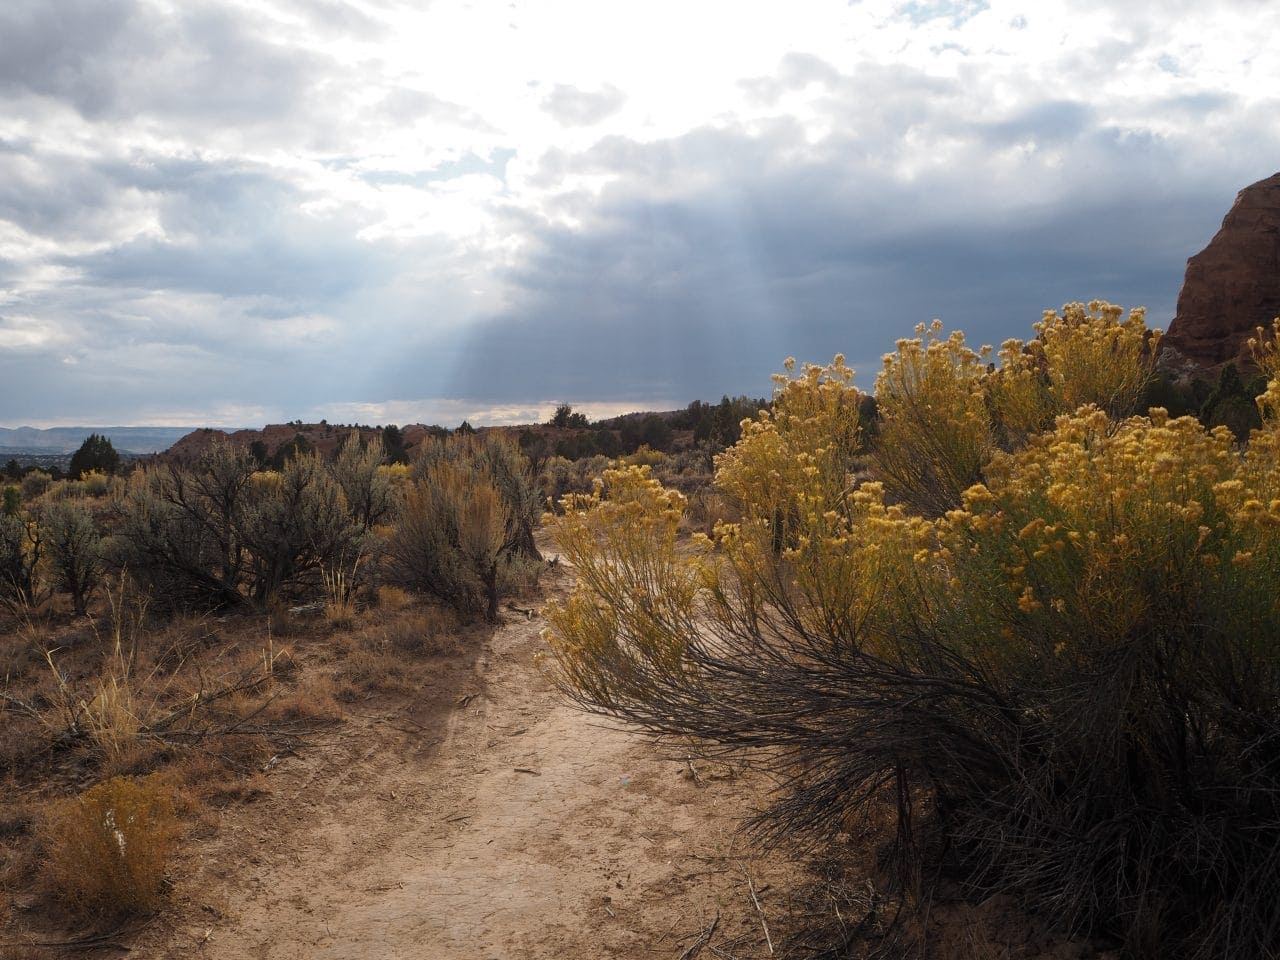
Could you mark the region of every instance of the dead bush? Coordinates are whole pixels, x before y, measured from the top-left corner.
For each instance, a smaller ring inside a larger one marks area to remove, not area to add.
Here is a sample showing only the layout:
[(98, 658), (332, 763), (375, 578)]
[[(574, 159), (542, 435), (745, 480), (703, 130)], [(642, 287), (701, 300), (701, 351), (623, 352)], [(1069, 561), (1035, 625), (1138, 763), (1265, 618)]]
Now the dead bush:
[(94, 917), (114, 917), (153, 910), (162, 902), (165, 886), (165, 869), (180, 834), (172, 788), (164, 778), (154, 775), (139, 779), (117, 777), (100, 784), (77, 796), (53, 803), (45, 816), (42, 831), (47, 857), (44, 866), (46, 879), (57, 896), (82, 915)]

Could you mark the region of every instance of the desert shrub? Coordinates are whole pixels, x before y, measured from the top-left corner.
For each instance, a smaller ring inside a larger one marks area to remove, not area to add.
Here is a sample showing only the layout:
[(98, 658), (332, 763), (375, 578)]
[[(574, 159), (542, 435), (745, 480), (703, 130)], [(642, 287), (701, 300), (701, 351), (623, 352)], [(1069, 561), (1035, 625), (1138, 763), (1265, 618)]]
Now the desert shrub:
[(64, 479), (53, 482), (46, 492), (45, 499), (51, 501), (79, 501), (84, 499), (87, 495), (85, 483), (79, 480)]
[[(1094, 404), (1060, 415), (1044, 432), (1025, 419), (1026, 442), (1010, 453), (992, 452), (949, 510), (932, 497), (894, 499), (880, 482), (853, 483), (848, 472), (857, 419), (835, 413), (848, 403), (842, 376), (809, 372), (721, 458), (718, 484), (742, 509), (742, 518), (685, 547), (675, 542), (684, 500), (639, 468), (611, 472), (590, 498), (570, 498), (553, 531), (580, 578), (574, 594), (546, 610), (563, 688), (586, 708), (630, 720), (657, 734), (695, 737), (710, 751), (750, 748), (783, 786), (754, 825), (764, 838), (830, 839), (873, 799), (896, 797), (895, 863), (906, 891), (943, 869), (978, 897), (1009, 892), (1068, 932), (1111, 933), (1136, 957), (1270, 957), (1280, 944), (1274, 901), (1280, 890), (1280, 657), (1274, 643), (1280, 617), (1280, 379), (1258, 401), (1264, 422), (1241, 455), (1230, 432), (1158, 410), (1119, 421)], [(988, 444), (990, 422), (978, 360), (957, 336), (899, 346), (881, 442), (892, 438), (895, 401), (947, 398), (963, 451)], [(928, 456), (928, 436), (914, 428), (897, 434)], [(1127, 381), (1104, 390), (1123, 404)]]
[(56, 893), (73, 909), (93, 917), (113, 917), (156, 909), (164, 897), (164, 871), (180, 833), (170, 786), (156, 775), (140, 779), (116, 777), (73, 797), (53, 804), (47, 814), (42, 831), (47, 851), (46, 876)]
[(460, 463), (470, 472), (490, 479), (509, 513), (509, 537), (513, 542), (510, 553), (539, 560), (541, 556), (535, 544), (533, 531), (541, 516), (543, 500), (537, 483), (530, 470), (527, 458), (522, 454), (517, 443), (495, 433), (487, 433), (480, 435), (461, 435), (424, 443), (415, 465), (415, 475), (429, 479), (432, 470), (440, 464), (449, 462)]
[(45, 471), (36, 469), (27, 473), (21, 480), (20, 489), (23, 500), (29, 502), (43, 495), (48, 489), (52, 482), (52, 476)]
[(538, 515), (538, 490), (528, 472), (527, 463), (514, 444), (491, 436), (461, 435), (427, 444), (415, 467), (416, 478), (405, 493), (396, 530), (384, 548), (390, 582), (432, 595), (461, 611), (484, 614), (490, 621), (497, 619), (499, 596), (511, 589), (523, 566), (521, 559), (540, 559), (533, 541), (533, 525)]
[(93, 516), (82, 502), (58, 500), (44, 510), (40, 519), (54, 586), (71, 597), (75, 616), (85, 616), (88, 601), (100, 583), (104, 568), (101, 539)]
[(39, 603), (43, 591), (38, 572), (44, 547), (39, 526), (35, 522), (20, 516), (2, 515), (0, 519), (0, 604), (12, 612), (21, 612)]
[(4, 516), (13, 517), (17, 516), (21, 508), (22, 500), (20, 489), (16, 484), (8, 484), (3, 487), (3, 494), (2, 507), (0, 507), (0, 511)]
[[(744, 518), (739, 529), (760, 542), (761, 548), (775, 555), (799, 538), (815, 510), (820, 514), (843, 499), (860, 440), (860, 394), (852, 385), (853, 372), (838, 355), (830, 366), (806, 365), (798, 377), (777, 376), (772, 410), (762, 410), (755, 421), (743, 421), (741, 441), (717, 457), (716, 487)], [(788, 360), (789, 373), (795, 362)]]
[(606, 456), (599, 455), (573, 461), (559, 456), (553, 456), (544, 461), (539, 478), (539, 491), (544, 504), (558, 505), (562, 497), (570, 493), (590, 493), (595, 480), (610, 466), (610, 460)]
[(633, 452), (621, 458), (621, 462), (626, 465), (640, 465), (657, 466), (665, 464), (671, 459), (667, 454), (661, 451), (652, 449), (646, 445), (642, 445)]
[(875, 392), (878, 421), (874, 452), (876, 470), (891, 497), (922, 513), (935, 516), (959, 505), (961, 492), (981, 478), (983, 469), (1000, 446), (1010, 450), (1051, 425), (1053, 417), (1092, 403), (1116, 419), (1132, 414), (1155, 380), (1157, 333), (1146, 329), (1143, 309), (1134, 309), (1122, 320), (1123, 308), (1101, 301), (1065, 304), (1060, 313), (1046, 310), (1031, 341), (1009, 340), (1001, 346), (998, 369), (990, 360), (990, 348), (973, 351), (958, 331), (943, 338), (941, 322), (917, 326), (916, 338), (899, 340), (895, 353), (886, 354)]
[(1064, 305), (1061, 312), (1045, 311), (1042, 321), (1034, 326), (1038, 332), (1034, 347), (1043, 355), (1055, 414), (1071, 413), (1085, 405), (1096, 405), (1114, 419), (1125, 417), (1135, 412), (1137, 404), (1153, 379), (1159, 334), (1146, 328), (1144, 308), (1134, 308), (1125, 318), (1121, 307), (1101, 301), (1092, 301), (1087, 304), (1075, 303)]
[(108, 474), (101, 471), (93, 470), (84, 473), (81, 477), (84, 495), (93, 498), (99, 498), (107, 495), (112, 489), (112, 479)]
[(325, 568), (332, 574), (340, 571), (348, 588), (355, 588), (363, 533), (359, 524), (351, 518), (341, 487), (330, 477), (317, 455), (309, 454), (290, 460), (272, 482), (251, 484), (237, 533), (245, 555), (244, 591), (255, 604), (262, 606), (286, 588), (304, 586), (308, 575), (316, 582)]
[(247, 599), (240, 589), (248, 560), (239, 532), (243, 527), (250, 481), (257, 464), (247, 452), (216, 444), (189, 466), (176, 463), (134, 472), (123, 496), (116, 503), (111, 555), (116, 564), (128, 569), (160, 602), (175, 608), (213, 608), (242, 605)]
[(425, 477), (415, 482), (406, 495), (398, 526), (387, 547), (391, 579), (399, 585), (432, 595), (464, 612), (485, 612), (491, 620), (497, 617), (499, 567), (508, 546), (506, 537), (510, 516), (492, 480), (455, 463), (440, 463)]
[(382, 470), (384, 456), (380, 445), (363, 443), (358, 432), (353, 432), (344, 442), (330, 468), (332, 474), (344, 493), (349, 510), (365, 531), (376, 525), (389, 515), (394, 505), (392, 480), (389, 471)]
[(281, 472), (258, 472), (256, 461), (245, 451), (217, 444), (189, 466), (175, 464), (136, 473), (116, 507), (113, 558), (147, 586), (160, 601), (177, 607), (208, 608), (247, 605), (265, 609), (282, 590), (319, 591), (321, 567), (351, 569), (360, 553), (362, 535), (359, 525), (350, 517), (342, 491), (313, 454), (290, 459)]
[(875, 452), (876, 468), (890, 495), (919, 512), (936, 515), (959, 504), (960, 493), (980, 478), (982, 468), (997, 449), (982, 383), (987, 371), (987, 356), (968, 347), (962, 333), (956, 331), (943, 339), (941, 322), (935, 321), (930, 327), (918, 326), (916, 338), (898, 340), (896, 353), (887, 354), (876, 382), (875, 395), (880, 416), (879, 431)]

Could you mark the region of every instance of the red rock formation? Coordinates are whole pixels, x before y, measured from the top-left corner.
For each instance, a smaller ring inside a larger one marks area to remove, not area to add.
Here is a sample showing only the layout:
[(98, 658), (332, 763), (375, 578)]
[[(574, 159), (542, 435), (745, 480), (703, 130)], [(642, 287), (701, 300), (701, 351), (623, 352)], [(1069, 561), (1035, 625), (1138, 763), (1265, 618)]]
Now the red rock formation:
[(1162, 365), (1171, 369), (1197, 367), (1206, 372), (1233, 360), (1247, 368), (1252, 366), (1246, 342), (1258, 326), (1268, 326), (1280, 313), (1280, 172), (1241, 190), (1220, 229), (1204, 250), (1189, 259), (1176, 313), (1162, 344)]

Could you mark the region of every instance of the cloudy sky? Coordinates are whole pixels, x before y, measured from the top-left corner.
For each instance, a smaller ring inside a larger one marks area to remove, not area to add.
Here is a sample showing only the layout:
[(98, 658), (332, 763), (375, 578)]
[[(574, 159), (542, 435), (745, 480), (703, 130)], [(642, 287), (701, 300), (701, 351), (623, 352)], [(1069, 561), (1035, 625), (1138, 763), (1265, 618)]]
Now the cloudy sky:
[(350, 422), (497, 422), (541, 418), (562, 399), (596, 416), (744, 393), (762, 395), (786, 355), (822, 362), (843, 351), (870, 389), (880, 355), (917, 322), (939, 317), (983, 343), (1026, 334), (1043, 308), (1094, 297), (1147, 306), (1156, 326), (1171, 319), (1185, 261), (1210, 239), (1239, 188), (1280, 170), (1280, 5), (1266, 0), (1136, 0), (1060, 3), (1037, 0), (790, 1), (648, 0), (5, 0), (0, 6), (0, 424), (253, 424), (297, 418)]

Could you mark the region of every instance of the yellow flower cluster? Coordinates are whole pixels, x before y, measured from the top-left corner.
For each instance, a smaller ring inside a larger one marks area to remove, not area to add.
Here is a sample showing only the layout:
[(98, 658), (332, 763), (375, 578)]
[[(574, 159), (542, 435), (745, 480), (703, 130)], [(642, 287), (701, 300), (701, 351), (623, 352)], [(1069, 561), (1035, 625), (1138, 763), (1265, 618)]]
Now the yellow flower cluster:
[(1145, 328), (1145, 309), (1135, 307), (1124, 320), (1122, 307), (1096, 300), (1087, 304), (1075, 303), (1064, 305), (1061, 312), (1046, 311), (1040, 323), (1034, 325), (1037, 332), (1036, 350), (1043, 355), (1054, 412), (1070, 413), (1087, 404), (1096, 405), (1113, 417), (1122, 417), (1134, 412), (1140, 396), (1152, 377), (1160, 332)]
[(915, 338), (898, 340), (895, 353), (886, 354), (874, 390), (882, 423), (876, 450), (876, 464), (892, 494), (922, 512), (936, 514), (958, 503), (961, 492), (972, 484), (997, 447), (983, 387), (990, 350), (973, 351), (958, 330), (944, 337), (942, 323), (935, 320), (929, 327), (917, 326)]
[(610, 670), (622, 660), (634, 658), (659, 671), (678, 670), (685, 642), (691, 634), (695, 600), (704, 579), (703, 558), (710, 546), (703, 539), (688, 550), (677, 545), (677, 534), (685, 506), (683, 494), (662, 487), (646, 464), (607, 470), (590, 495), (568, 495), (561, 500), (562, 514), (544, 517), (579, 580), (575, 590), (563, 604), (553, 602), (543, 611), (551, 627), (545, 635), (565, 672), (565, 677), (576, 689), (593, 691), (600, 696), (613, 696), (618, 682)]
[[(1272, 457), (1265, 466), (1241, 456), (1227, 427), (1207, 430), (1193, 417), (1171, 418), (1161, 409), (1117, 423), (1096, 406), (1088, 406), (1058, 418), (1052, 430), (1034, 437), (1020, 452), (998, 455), (985, 471), (987, 481), (964, 491), (963, 508), (951, 511), (938, 523), (939, 537), (962, 562), (955, 574), (971, 593), (998, 608), (1001, 582), (1007, 611), (1055, 619), (1060, 626), (1040, 627), (1046, 637), (1061, 629), (1057, 653), (1088, 641), (1120, 641), (1157, 615), (1152, 608), (1153, 584), (1180, 593), (1179, 600), (1220, 590), (1223, 564), (1243, 568), (1277, 552), (1264, 528), (1280, 525), (1280, 499), (1265, 496), (1280, 478), (1280, 462)], [(982, 587), (972, 581), (983, 576), (992, 581)]]
[[(905, 658), (903, 623), (943, 632), (1000, 670), (1026, 669), (1026, 663), (1079, 663), (1131, 638), (1173, 628), (1161, 620), (1174, 607), (1221, 618), (1280, 603), (1271, 587), (1280, 565), (1280, 382), (1272, 381), (1266, 422), (1243, 453), (1226, 426), (1207, 430), (1191, 417), (1172, 418), (1160, 407), (1126, 419), (1152, 375), (1155, 337), (1142, 314), (1095, 301), (1045, 313), (1032, 342), (1006, 341), (995, 368), (988, 349), (975, 350), (936, 322), (897, 344), (876, 381), (881, 424), (870, 465), (878, 480), (857, 483), (861, 397), (842, 358), (777, 377), (773, 410), (743, 424), (742, 440), (718, 458), (716, 483), (740, 518), (686, 544), (676, 542), (684, 498), (661, 487), (643, 467), (610, 471), (592, 496), (564, 500), (565, 515), (551, 521), (564, 551), (578, 569), (581, 585), (567, 604), (549, 609), (550, 638), (575, 687), (616, 695), (620, 663), (645, 663), (647, 670), (678, 670), (684, 642), (709, 624), (726, 635), (762, 630), (820, 636), (854, 648)], [(1258, 348), (1280, 374), (1280, 322), (1269, 346)]]

